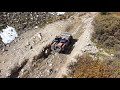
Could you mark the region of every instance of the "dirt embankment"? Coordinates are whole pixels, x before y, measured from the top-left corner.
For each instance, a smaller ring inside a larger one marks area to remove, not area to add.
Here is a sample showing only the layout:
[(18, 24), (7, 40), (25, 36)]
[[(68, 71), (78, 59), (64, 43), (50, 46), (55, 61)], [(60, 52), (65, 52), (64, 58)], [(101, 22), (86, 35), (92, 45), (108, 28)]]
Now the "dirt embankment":
[[(40, 28), (29, 31), (28, 31), (19, 37), (20, 41), (9, 47), (7, 47), (7, 50), (9, 50), (2, 53), (1, 52), (0, 59), (0, 71), (1, 69), (0, 77), (25, 77), (30, 78), (28, 77), (33, 77), (37, 78), (38, 77), (43, 78), (58, 77), (62, 77), (62, 75), (66, 73), (68, 64), (74, 61), (75, 57), (82, 54), (82, 49), (86, 47), (86, 51), (88, 48), (88, 51), (96, 52), (97, 50), (91, 42), (90, 40), (93, 27), (92, 26), (92, 21), (96, 13), (92, 12), (94, 13), (77, 13), (72, 16), (68, 19), (60, 21), (58, 21), (48, 25), (44, 28)], [(73, 43), (73, 47), (70, 49), (68, 54), (51, 54), (46, 58), (42, 57), (44, 56), (44, 51), (45, 47), (47, 47), (55, 37), (55, 36), (60, 34), (62, 32), (66, 32), (64, 31), (70, 32), (75, 40)], [(87, 47), (88, 44), (91, 44), (91, 47)]]

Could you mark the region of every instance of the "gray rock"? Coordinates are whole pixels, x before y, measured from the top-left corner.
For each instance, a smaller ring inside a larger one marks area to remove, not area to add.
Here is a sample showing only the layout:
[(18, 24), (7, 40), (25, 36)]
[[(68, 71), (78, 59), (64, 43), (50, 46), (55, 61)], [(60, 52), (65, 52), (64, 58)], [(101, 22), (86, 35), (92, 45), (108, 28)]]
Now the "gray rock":
[(2, 51), (8, 51), (8, 50), (3, 48)]
[(87, 46), (91, 46), (91, 44), (87, 44)]
[(63, 61), (60, 61), (61, 64)]
[(50, 63), (46, 62), (47, 65)]
[(8, 45), (5, 46), (10, 47), (9, 43)]
[(52, 64), (49, 64), (49, 66), (52, 66)]
[(49, 71), (51, 74), (53, 71), (52, 67)]
[(27, 42), (27, 46), (31, 45), (30, 44), (30, 42)]
[(36, 29), (38, 29), (38, 26), (33, 27)]
[(31, 47), (30, 45), (30, 49), (33, 49), (32, 45)]
[(5, 51), (8, 51), (6, 48)]
[(83, 52), (86, 52), (86, 50), (84, 49), (80, 50)]
[(5, 51), (4, 47), (2, 50), (3, 51)]
[(47, 20), (47, 18), (53, 16), (51, 15), (47, 12), (31, 12), (33, 13), (29, 12), (1, 12), (0, 15), (0, 20), (2, 25), (7, 26), (5, 25), (14, 26), (15, 29), (16, 27), (16, 30), (21, 31), (24, 29), (25, 31), (25, 29), (28, 30), (28, 28), (32, 28), (39, 25), (40, 24), (44, 23), (45, 20)]
[(114, 57), (114, 54), (111, 54), (112, 57)]
[(5, 61), (2, 61), (2, 63), (5, 63)]

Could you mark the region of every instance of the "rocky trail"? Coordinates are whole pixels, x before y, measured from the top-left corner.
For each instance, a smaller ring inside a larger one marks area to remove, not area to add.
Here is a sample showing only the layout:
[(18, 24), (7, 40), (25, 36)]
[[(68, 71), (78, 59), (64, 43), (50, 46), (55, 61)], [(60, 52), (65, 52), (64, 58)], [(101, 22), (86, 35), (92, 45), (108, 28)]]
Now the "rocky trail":
[[(68, 68), (67, 68), (70, 63), (75, 62), (76, 62), (76, 58), (81, 55), (85, 52), (88, 51), (94, 54), (94, 53), (98, 52), (97, 48), (95, 46), (91, 41), (91, 35), (93, 31), (92, 21), (97, 14), (98, 13), (93, 12), (90, 12), (86, 13), (77, 13), (75, 14), (69, 18), (68, 19), (59, 21), (49, 24), (42, 28), (38, 28), (31, 30), (28, 31), (24, 33), (12, 43), (11, 44), (11, 45), (6, 47), (6, 51), (1, 51), (0, 56), (0, 77), (4, 77), (17, 78), (60, 78), (64, 75), (69, 71)], [(70, 32), (73, 36), (74, 40), (71, 46), (67, 52), (67, 54), (51, 53), (46, 57), (44, 56), (45, 50), (56, 36), (65, 31)]]

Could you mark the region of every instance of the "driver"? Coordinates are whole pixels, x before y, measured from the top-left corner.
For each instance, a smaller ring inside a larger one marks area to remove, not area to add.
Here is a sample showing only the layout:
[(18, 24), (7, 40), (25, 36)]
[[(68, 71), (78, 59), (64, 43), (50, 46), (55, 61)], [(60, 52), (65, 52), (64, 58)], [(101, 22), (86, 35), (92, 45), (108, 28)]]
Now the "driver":
[(60, 42), (61, 38), (62, 37), (56, 36), (55, 40), (54, 41), (58, 43)]

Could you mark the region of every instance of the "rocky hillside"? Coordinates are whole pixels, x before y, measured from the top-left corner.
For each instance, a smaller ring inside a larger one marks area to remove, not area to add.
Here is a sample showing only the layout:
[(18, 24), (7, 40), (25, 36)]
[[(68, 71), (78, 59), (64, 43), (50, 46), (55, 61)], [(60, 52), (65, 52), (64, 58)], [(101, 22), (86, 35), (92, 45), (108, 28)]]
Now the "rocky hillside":
[[(40, 26), (46, 23), (46, 19), (47, 20), (53, 16), (53, 15), (47, 12), (0, 12), (0, 31), (7, 26), (7, 25), (15, 28), (18, 33), (18, 35), (20, 35), (28, 30), (29, 30), (36, 26)], [(0, 39), (0, 47), (4, 46), (3, 42), (1, 41), (1, 37)]]
[[(32, 29), (32, 28), (36, 27), (39, 28), (37, 27), (42, 27), (47, 24), (50, 23), (51, 23), (60, 19), (60, 20), (62, 19), (66, 19), (64, 18), (70, 17), (68, 16), (72, 14), (70, 13), (66, 14), (66, 13), (63, 15), (58, 15), (57, 12), (51, 12), (53, 13), (49, 12), (0, 12), (0, 31), (7, 26), (7, 25), (12, 27), (15, 28), (18, 34), (19, 35), (20, 35), (25, 32)], [(1, 38), (0, 39), (0, 47), (3, 47), (4, 45)]]
[(24, 30), (29, 28), (33, 28), (35, 26), (43, 24), (45, 20), (51, 16), (52, 15), (46, 12), (1, 12), (0, 15), (0, 26), (4, 26), (8, 25), (13, 27), (17, 30), (20, 31), (18, 30), (23, 30), (24, 28)]

